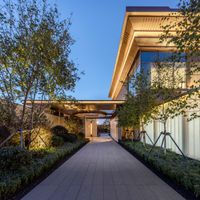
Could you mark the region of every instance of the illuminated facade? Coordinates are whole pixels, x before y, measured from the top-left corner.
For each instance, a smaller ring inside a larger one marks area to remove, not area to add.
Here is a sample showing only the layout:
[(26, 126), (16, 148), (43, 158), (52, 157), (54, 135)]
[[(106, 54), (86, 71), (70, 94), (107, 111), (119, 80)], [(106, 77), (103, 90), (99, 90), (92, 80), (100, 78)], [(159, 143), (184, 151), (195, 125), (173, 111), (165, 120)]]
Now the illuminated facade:
[[(117, 55), (109, 95), (112, 100), (124, 100), (128, 90), (128, 84), (126, 84), (131, 76), (140, 71), (147, 72), (149, 73), (149, 81), (153, 80), (154, 76), (154, 64), (156, 61), (167, 62), (167, 58), (171, 56), (175, 52), (176, 48), (173, 44), (168, 44), (159, 40), (163, 32), (162, 25), (172, 24), (178, 20), (181, 20), (181, 16), (178, 14), (176, 9), (171, 9), (168, 7), (127, 7), (126, 11)], [(196, 119), (190, 122), (186, 122), (187, 120), (182, 116), (177, 116), (176, 118), (168, 120), (169, 133), (170, 131), (173, 137), (184, 152), (187, 155), (194, 158), (200, 159), (200, 119)], [(182, 76), (181, 88), (185, 88), (192, 84), (192, 77), (187, 77), (186, 74), (187, 67), (184, 54), (182, 55), (180, 60), (176, 63), (180, 65), (179, 71)], [(151, 136), (151, 140), (155, 141), (162, 129), (162, 123), (154, 121), (147, 125), (146, 129)], [(117, 116), (111, 120), (112, 133), (114, 139), (120, 139), (123, 131), (117, 125)], [(167, 140), (167, 147), (177, 152), (177, 150), (171, 142)], [(170, 32), (175, 35), (175, 29)], [(178, 18), (171, 15), (173, 12)], [(169, 17), (167, 21), (165, 17)]]

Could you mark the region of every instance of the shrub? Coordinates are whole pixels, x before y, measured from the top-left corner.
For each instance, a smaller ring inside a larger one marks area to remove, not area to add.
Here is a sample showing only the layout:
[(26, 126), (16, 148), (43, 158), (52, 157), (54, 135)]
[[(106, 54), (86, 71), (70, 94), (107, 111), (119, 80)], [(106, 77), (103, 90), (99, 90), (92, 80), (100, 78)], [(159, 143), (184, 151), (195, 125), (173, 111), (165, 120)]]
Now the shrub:
[[(0, 199), (3, 200), (7, 199), (11, 199), (10, 197), (24, 186), (32, 182), (34, 178), (38, 178), (41, 174), (46, 172), (50, 169), (51, 169), (54, 164), (65, 157), (70, 155), (71, 154), (86, 143), (86, 141), (82, 140), (72, 144), (64, 145), (60, 147), (54, 148), (49, 148), (33, 150), (30, 151), (29, 155), (32, 155), (32, 160), (28, 166), (28, 162), (24, 162), (23, 160), (23, 167), (19, 168), (16, 164), (14, 168), (13, 166), (13, 171), (7, 168), (3, 169), (5, 170), (0, 170)], [(22, 149), (23, 153), (24, 151), (23, 156), (26, 156), (27, 151)], [(19, 164), (22, 160), (21, 156), (18, 160)], [(17, 149), (22, 150), (16, 147), (12, 147), (12, 148)], [(4, 155), (4, 151), (3, 150), (1, 153), (3, 152), (3, 156)], [(2, 161), (1, 157), (0, 156), (0, 161)], [(12, 165), (11, 161), (10, 162)]]
[(53, 135), (51, 139), (52, 141), (52, 146), (55, 147), (60, 146), (64, 144), (64, 141), (62, 137), (55, 135)]
[(43, 148), (39, 149), (35, 149), (31, 150), (32, 155), (33, 159), (36, 158), (42, 158), (48, 154), (48, 153), (47, 149)]
[(79, 131), (83, 129), (83, 123), (82, 119), (78, 118), (80, 117), (75, 116), (71, 116), (69, 117), (65, 117), (65, 128), (69, 131), (67, 132), (78, 134)]
[(68, 131), (65, 127), (61, 126), (56, 126), (52, 128), (51, 127), (51, 132), (56, 135), (61, 136), (59, 135), (64, 135), (68, 133)]
[(8, 137), (8, 135), (9, 137), (11, 133), (10, 133), (9, 129), (5, 126), (0, 126), (0, 138), (3, 138), (4, 139)]
[(14, 135), (12, 137), (7, 143), (9, 146), (20, 146), (20, 136), (19, 132)]
[(86, 135), (82, 132), (79, 132), (77, 136), (79, 139), (83, 139), (85, 136)]
[(0, 149), (0, 169), (5, 170), (11, 170), (25, 166), (29, 165), (31, 162), (32, 158), (32, 154), (28, 151), (19, 147), (5, 147)]
[(62, 135), (61, 136), (65, 142), (69, 142), (72, 143), (76, 142), (77, 138), (77, 136), (75, 134), (69, 133), (68, 134)]
[(53, 127), (51, 130), (52, 133), (57, 136), (62, 137), (65, 142), (70, 142), (72, 143), (76, 141), (77, 140), (77, 136), (75, 134), (69, 133), (68, 132), (66, 128), (61, 126), (55, 126), (57, 127)]
[(148, 145), (147, 144), (145, 148), (141, 142), (133, 142), (127, 141), (125, 142), (121, 142), (122, 145), (132, 153), (136, 154), (138, 156), (153, 167), (155, 169), (161, 173), (177, 183), (177, 184), (181, 185), (186, 189), (192, 192), (196, 197), (200, 197), (199, 186), (200, 188), (200, 161), (188, 158), (184, 158), (180, 155), (168, 150), (166, 155), (164, 154), (162, 149), (160, 147), (156, 147), (151, 153), (149, 156), (149, 151), (151, 147), (152, 146)]

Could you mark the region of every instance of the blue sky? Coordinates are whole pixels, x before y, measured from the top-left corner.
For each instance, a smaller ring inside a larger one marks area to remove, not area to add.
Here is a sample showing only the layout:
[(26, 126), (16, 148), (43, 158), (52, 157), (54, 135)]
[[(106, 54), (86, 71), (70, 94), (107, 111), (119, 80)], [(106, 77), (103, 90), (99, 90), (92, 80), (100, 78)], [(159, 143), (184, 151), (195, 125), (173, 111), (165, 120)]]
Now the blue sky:
[(100, 99), (108, 99), (108, 94), (110, 86), (119, 43), (126, 6), (164, 6), (177, 7), (178, 0), (128, 0), (51, 0), (56, 3), (63, 19), (70, 16), (70, 13), (73, 13), (72, 18), (71, 34), (76, 42), (72, 48), (71, 58), (77, 63), (79, 69), (85, 72), (85, 75), (81, 76), (81, 80), (77, 84), (75, 91), (72, 95), (77, 99), (87, 99), (91, 100)]

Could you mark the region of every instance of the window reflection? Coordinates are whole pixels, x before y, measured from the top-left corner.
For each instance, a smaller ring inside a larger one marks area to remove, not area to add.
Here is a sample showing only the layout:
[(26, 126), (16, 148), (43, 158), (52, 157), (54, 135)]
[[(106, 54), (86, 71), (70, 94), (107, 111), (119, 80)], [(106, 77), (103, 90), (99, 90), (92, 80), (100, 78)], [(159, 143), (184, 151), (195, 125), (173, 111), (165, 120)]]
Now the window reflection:
[[(156, 77), (155, 74), (155, 67), (158, 62), (161, 64), (162, 63), (164, 70), (169, 69), (175, 66), (178, 70), (182, 78), (181, 87), (184, 88), (186, 87), (186, 58), (185, 54), (176, 54), (172, 52), (168, 52), (150, 51), (141, 51), (138, 56), (138, 57), (134, 63), (133, 62), (132, 71), (129, 73), (133, 75), (131, 76), (136, 76), (137, 73), (144, 73), (149, 76), (149, 81), (154, 81), (152, 80)], [(173, 75), (172, 73), (172, 77), (173, 76), (171, 80), (175, 80), (177, 77), (177, 75)], [(131, 89), (128, 83), (128, 90), (131, 91), (132, 87)], [(130, 75), (129, 78), (130, 80)]]

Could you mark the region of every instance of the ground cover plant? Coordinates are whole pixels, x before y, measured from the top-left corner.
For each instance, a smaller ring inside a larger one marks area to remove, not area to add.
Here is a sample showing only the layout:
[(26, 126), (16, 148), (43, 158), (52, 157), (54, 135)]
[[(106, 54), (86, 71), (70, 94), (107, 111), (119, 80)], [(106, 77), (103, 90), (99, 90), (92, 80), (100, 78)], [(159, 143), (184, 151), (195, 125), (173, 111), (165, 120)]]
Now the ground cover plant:
[(74, 152), (84, 145), (87, 142), (84, 140), (77, 140), (72, 143), (68, 142), (63, 145), (58, 146), (59, 144), (63, 144), (63, 140), (62, 143), (57, 135), (54, 141), (56, 147), (48, 147), (29, 150), (23, 149), (19, 147), (10, 146), (1, 148), (0, 151), (0, 199), (8, 199), (14, 194), (26, 186), (31, 183), (49, 170), (57, 163), (61, 160), (70, 156)]
[(142, 143), (143, 142), (122, 141), (121, 144), (128, 150), (132, 153), (135, 154), (159, 172), (161, 173), (173, 181), (182, 186), (187, 190), (191, 192), (198, 198), (200, 198), (200, 161), (188, 158), (184, 158), (184, 157), (169, 150), (167, 150), (166, 155), (161, 152), (164, 150), (159, 147), (155, 147), (155, 149), (149, 154), (150, 148), (151, 150), (151, 145), (146, 145), (145, 149)]

